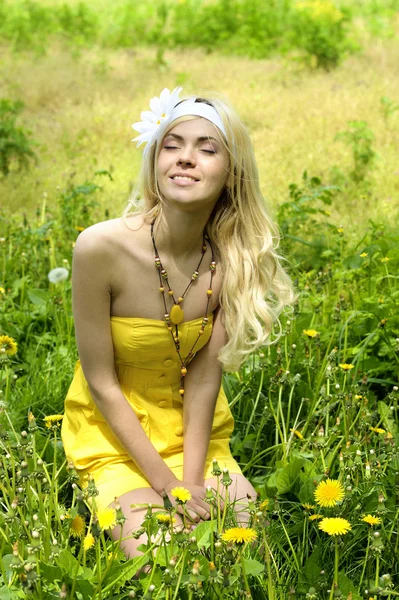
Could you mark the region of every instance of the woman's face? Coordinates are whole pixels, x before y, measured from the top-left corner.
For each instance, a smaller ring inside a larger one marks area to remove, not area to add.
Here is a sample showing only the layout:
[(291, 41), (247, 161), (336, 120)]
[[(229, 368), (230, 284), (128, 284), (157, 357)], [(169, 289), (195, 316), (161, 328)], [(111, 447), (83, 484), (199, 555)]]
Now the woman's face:
[(207, 120), (202, 118), (194, 118), (190, 120), (182, 122), (171, 129), (162, 142), (157, 163), (157, 178), (160, 191), (166, 202), (190, 209), (207, 208), (213, 208), (226, 184), (228, 175), (229, 163), (228, 153), (223, 144), (217, 127)]

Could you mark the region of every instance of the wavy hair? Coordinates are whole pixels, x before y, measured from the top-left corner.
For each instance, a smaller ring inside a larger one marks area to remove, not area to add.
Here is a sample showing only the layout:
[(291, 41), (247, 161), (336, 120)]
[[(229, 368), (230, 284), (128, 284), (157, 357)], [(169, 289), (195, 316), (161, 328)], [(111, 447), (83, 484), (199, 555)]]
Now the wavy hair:
[[(265, 201), (260, 191), (258, 172), (252, 144), (246, 127), (229, 104), (216, 96), (209, 99), (197, 98), (197, 101), (208, 103), (216, 109), (225, 127), (226, 137), (221, 136), (230, 158), (228, 182), (215, 206), (207, 224), (207, 233), (219, 256), (219, 264), (222, 274), (222, 284), (219, 301), (225, 315), (225, 324), (228, 340), (219, 353), (219, 360), (226, 371), (237, 370), (249, 355), (261, 347), (272, 342), (271, 332), (277, 328), (278, 333), (273, 336), (275, 342), (281, 332), (279, 315), (285, 306), (294, 303), (295, 297), (291, 280), (282, 265), (282, 258), (278, 252), (280, 237), (278, 229), (267, 212)], [(123, 214), (124, 218), (131, 213), (132, 206), (141, 211), (146, 217), (151, 218), (162, 211), (162, 199), (156, 176), (156, 162), (163, 137), (151, 148), (142, 164), (140, 183), (141, 192), (135, 191)], [(164, 136), (178, 123), (194, 117), (184, 116), (171, 122)], [(140, 207), (137, 203), (139, 197), (143, 198), (144, 208)]]

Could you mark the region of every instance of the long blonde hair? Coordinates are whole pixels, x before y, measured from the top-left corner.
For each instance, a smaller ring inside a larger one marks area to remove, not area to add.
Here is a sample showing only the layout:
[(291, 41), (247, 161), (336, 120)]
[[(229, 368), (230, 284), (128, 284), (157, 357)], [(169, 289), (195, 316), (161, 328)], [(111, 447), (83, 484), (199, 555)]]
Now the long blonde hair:
[[(207, 232), (219, 256), (219, 265), (222, 271), (222, 285), (219, 301), (225, 315), (225, 326), (229, 342), (219, 351), (219, 360), (226, 371), (236, 371), (250, 354), (271, 341), (273, 325), (280, 329), (279, 315), (285, 306), (293, 303), (295, 297), (291, 281), (281, 264), (282, 259), (278, 252), (280, 238), (278, 229), (267, 213), (265, 202), (260, 190), (258, 172), (252, 144), (246, 127), (226, 101), (214, 97), (210, 100), (197, 99), (212, 105), (219, 114), (226, 131), (226, 140), (221, 136), (230, 157), (230, 163), (228, 183), (221, 195), (208, 221)], [(158, 187), (156, 175), (156, 163), (162, 138), (151, 148), (142, 164), (140, 183), (141, 194), (137, 192), (124, 211), (124, 216), (129, 215), (132, 206), (139, 208), (135, 199), (141, 195), (144, 205), (143, 214), (149, 218), (162, 211), (162, 198)], [(170, 124), (164, 135), (179, 122), (194, 117), (181, 117)]]

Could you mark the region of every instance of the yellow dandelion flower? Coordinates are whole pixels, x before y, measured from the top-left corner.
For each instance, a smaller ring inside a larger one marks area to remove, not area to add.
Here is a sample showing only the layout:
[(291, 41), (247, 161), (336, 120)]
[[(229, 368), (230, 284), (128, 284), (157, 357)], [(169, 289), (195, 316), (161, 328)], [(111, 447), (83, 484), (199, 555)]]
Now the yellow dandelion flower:
[(9, 356), (14, 355), (17, 353), (18, 347), (16, 342), (13, 338), (6, 335), (1, 335), (0, 338), (0, 352), (7, 354)]
[(387, 432), (383, 429), (378, 427), (371, 427), (371, 426), (369, 427), (370, 431), (371, 431), (378, 434), (384, 434)]
[(223, 541), (228, 542), (232, 542), (239, 545), (254, 541), (257, 537), (257, 533), (254, 529), (242, 527), (236, 527), (226, 530), (222, 535)]
[(176, 487), (171, 490), (171, 494), (179, 503), (184, 504), (190, 500), (191, 500), (192, 496), (190, 492), (190, 491), (183, 487)]
[(382, 523), (382, 519), (373, 515), (369, 514), (363, 516), (362, 521), (372, 526), (376, 525), (380, 525)]
[(325, 532), (330, 536), (343, 535), (347, 534), (351, 529), (351, 525), (349, 521), (343, 518), (338, 517), (334, 518), (324, 518), (319, 524), (319, 529)]
[(263, 510), (261, 511), (268, 509), (269, 505), (269, 499), (266, 498), (266, 499), (261, 502), (259, 506), (260, 510)]
[(81, 538), (83, 535), (85, 528), (85, 522), (82, 516), (81, 515), (77, 515), (71, 520), (70, 527), (70, 533), (72, 537), (77, 538)]
[(59, 422), (63, 419), (63, 415), (57, 414), (53, 415), (51, 415), (44, 417), (44, 422), (46, 427), (50, 429), (59, 425)]
[(384, 257), (379, 260), (383, 263), (384, 263), (388, 262), (390, 259), (389, 257)]
[(85, 536), (84, 540), (83, 545), (85, 551), (86, 551), (93, 547), (95, 543), (95, 539), (91, 532), (90, 532)]
[(364, 252), (360, 254), (360, 257), (364, 258), (368, 256), (368, 253), (366, 252)]
[(304, 332), (303, 333), (310, 338), (313, 338), (318, 336), (319, 334), (319, 332), (313, 329), (306, 329), (302, 331)]
[(304, 438), (304, 437), (300, 431), (296, 429), (291, 428), (290, 431), (297, 437), (301, 440), (305, 439)]
[(168, 524), (175, 523), (176, 521), (176, 519), (171, 517), (169, 514), (163, 513), (158, 513), (155, 515), (159, 524)]
[(316, 489), (314, 493), (317, 504), (323, 507), (333, 507), (344, 498), (344, 489), (342, 484), (337, 480), (328, 479), (325, 481), (320, 482)]
[(0, 288), (0, 294), (5, 294), (5, 288), (1, 287)]
[(86, 227), (80, 226), (75, 226), (74, 229), (79, 232), (82, 232), (85, 228)]
[(108, 529), (113, 528), (116, 524), (116, 512), (114, 508), (108, 508), (103, 508), (98, 510), (97, 516), (99, 525), (101, 529)]
[(341, 227), (337, 229), (337, 232), (342, 234), (344, 232), (344, 228), (342, 227)]
[(339, 364), (339, 367), (346, 371), (348, 371), (354, 368), (354, 366), (353, 364), (343, 363), (344, 364)]
[(319, 514), (316, 513), (316, 514), (309, 515), (309, 520), (312, 521), (318, 520), (323, 518), (323, 515)]
[(391, 432), (387, 432), (387, 439), (392, 439), (393, 437), (392, 433)]
[(315, 505), (312, 505), (308, 503), (303, 503), (305, 504), (301, 504), (303, 505), (301, 506), (307, 510), (312, 510), (316, 508)]
[(354, 399), (361, 399), (364, 397), (362, 395), (358, 394), (357, 393), (354, 397), (356, 398)]

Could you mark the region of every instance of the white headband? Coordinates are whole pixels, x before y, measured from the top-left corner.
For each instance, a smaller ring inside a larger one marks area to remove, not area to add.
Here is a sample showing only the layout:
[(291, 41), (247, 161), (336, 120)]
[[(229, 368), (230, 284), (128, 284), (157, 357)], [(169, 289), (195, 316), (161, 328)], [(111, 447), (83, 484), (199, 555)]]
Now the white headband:
[(180, 101), (178, 97), (183, 87), (177, 87), (171, 93), (166, 87), (161, 93), (159, 98), (157, 97), (152, 98), (150, 102), (150, 111), (145, 111), (141, 113), (141, 121), (133, 124), (131, 127), (141, 134), (132, 140), (137, 142), (137, 148), (143, 143), (147, 143), (144, 153), (147, 153), (151, 147), (157, 140), (162, 138), (169, 124), (178, 118), (185, 116), (197, 116), (205, 118), (214, 124), (223, 134), (226, 138), (226, 132), (222, 121), (215, 108), (203, 102), (195, 102), (196, 98)]

